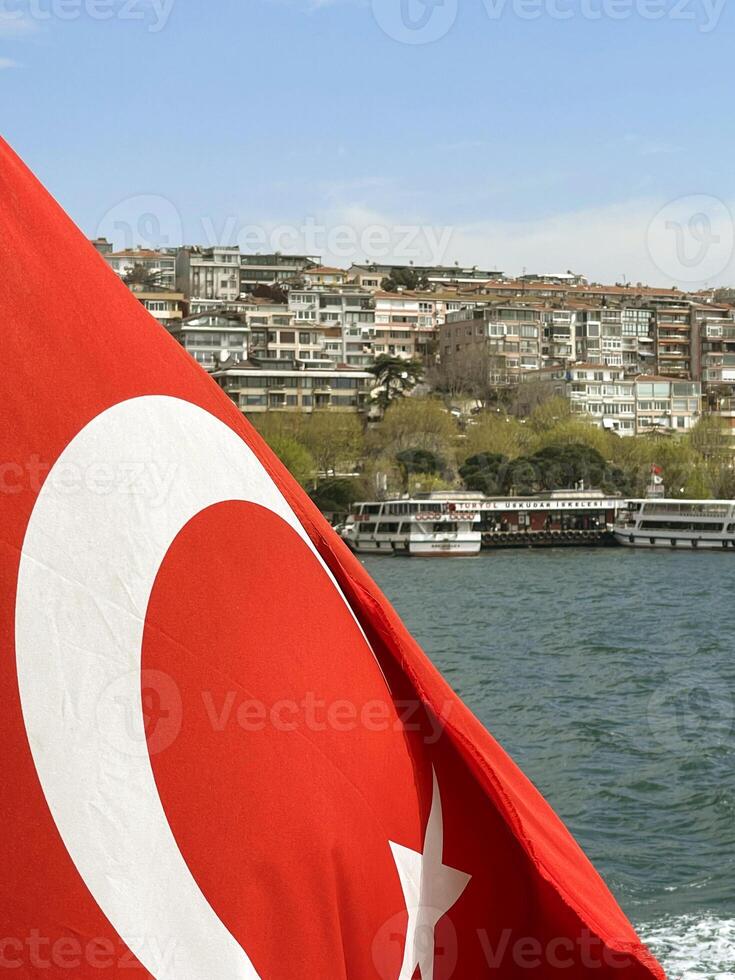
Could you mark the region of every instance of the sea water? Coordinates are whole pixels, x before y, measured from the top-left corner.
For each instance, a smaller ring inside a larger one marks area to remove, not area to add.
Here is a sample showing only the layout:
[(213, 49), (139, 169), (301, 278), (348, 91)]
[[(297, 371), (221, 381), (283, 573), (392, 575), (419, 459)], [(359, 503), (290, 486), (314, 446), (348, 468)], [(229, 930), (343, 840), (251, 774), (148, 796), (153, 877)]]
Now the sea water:
[(735, 978), (735, 670), (733, 612), (735, 589), (735, 553), (675, 553), (615, 548), (495, 551), (473, 559), (368, 558), (366, 566), (445, 677), (534, 782), (566, 822), (672, 978)]

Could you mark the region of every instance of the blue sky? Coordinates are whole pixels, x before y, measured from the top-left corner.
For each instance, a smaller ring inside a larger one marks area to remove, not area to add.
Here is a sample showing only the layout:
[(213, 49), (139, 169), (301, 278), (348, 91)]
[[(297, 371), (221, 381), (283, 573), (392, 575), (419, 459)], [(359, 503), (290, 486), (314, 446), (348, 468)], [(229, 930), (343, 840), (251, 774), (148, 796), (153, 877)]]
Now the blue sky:
[[(343, 265), (366, 257), (454, 261), (514, 272), (575, 269), (605, 280), (735, 282), (731, 211), (735, 202), (731, 100), (735, 10), (713, 0), (446, 0), (427, 10), (419, 0), (0, 0), (0, 101), (4, 135), (88, 234), (109, 233), (121, 244), (190, 241), (239, 241), (245, 247), (311, 247)], [(701, 236), (706, 260), (695, 261)]]

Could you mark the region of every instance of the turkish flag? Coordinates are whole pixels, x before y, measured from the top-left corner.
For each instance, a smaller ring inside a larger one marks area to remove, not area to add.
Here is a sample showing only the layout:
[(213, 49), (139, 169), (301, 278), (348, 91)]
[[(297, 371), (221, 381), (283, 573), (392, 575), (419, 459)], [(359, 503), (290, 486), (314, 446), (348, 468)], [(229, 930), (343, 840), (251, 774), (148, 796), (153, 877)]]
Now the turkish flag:
[(0, 249), (4, 329), (0, 471), (0, 618), (2, 626), (0, 749), (4, 779), (0, 844), (0, 968), (24, 977), (154, 976), (166, 980), (354, 978), (613, 977), (626, 980), (664, 976), (573, 839), (543, 799), (433, 668), (376, 586), (232, 403), (178, 344), (153, 320), (7, 146), (0, 146)]

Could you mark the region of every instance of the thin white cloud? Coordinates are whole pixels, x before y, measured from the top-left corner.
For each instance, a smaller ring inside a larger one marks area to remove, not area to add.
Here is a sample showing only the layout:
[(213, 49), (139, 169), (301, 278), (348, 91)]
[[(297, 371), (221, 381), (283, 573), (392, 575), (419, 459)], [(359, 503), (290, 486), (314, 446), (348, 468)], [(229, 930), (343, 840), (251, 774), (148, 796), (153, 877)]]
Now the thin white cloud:
[(648, 143), (644, 143), (640, 149), (641, 156), (667, 155), (674, 154), (681, 152), (682, 148), (676, 145), (663, 142), (652, 142)]
[[(611, 283), (623, 281), (670, 287), (698, 288), (735, 283), (735, 233), (732, 220), (733, 206), (712, 199), (686, 198), (667, 204), (650, 196), (605, 206), (571, 211), (520, 221), (484, 220), (450, 226), (369, 208), (359, 203), (334, 205), (316, 209), (308, 218), (310, 234), (319, 229), (318, 241), (305, 239), (300, 232), (302, 222), (280, 226), (294, 229), (288, 240), (276, 243), (284, 250), (314, 250), (329, 264), (341, 266), (367, 261), (455, 264), (501, 270), (509, 275), (574, 269), (594, 281)], [(263, 222), (264, 231), (276, 226), (276, 222)], [(704, 207), (707, 224), (702, 226), (700, 210)]]
[(15, 60), (5, 57), (0, 57), (0, 70), (10, 69), (15, 68), (20, 66)]

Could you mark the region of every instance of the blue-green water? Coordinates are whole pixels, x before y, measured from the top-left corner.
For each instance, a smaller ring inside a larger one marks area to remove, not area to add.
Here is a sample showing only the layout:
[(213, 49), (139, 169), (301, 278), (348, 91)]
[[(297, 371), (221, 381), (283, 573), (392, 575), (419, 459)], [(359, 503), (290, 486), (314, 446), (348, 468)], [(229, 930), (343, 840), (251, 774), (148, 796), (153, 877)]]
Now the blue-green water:
[(499, 551), (468, 560), (365, 559), (366, 566), (446, 678), (546, 796), (586, 850), (629, 915), (674, 978), (735, 978), (735, 657), (733, 653), (733, 597), (735, 593), (735, 555), (714, 553), (680, 554), (614, 549)]

